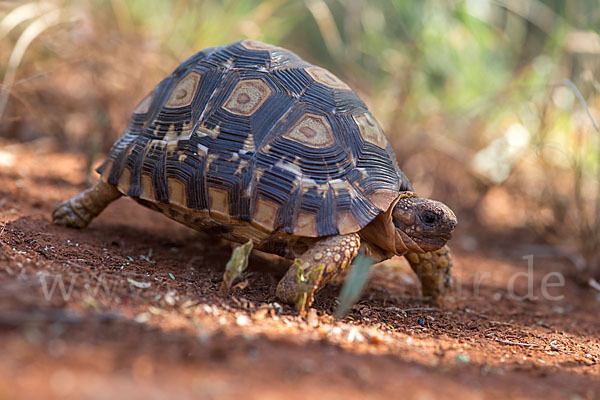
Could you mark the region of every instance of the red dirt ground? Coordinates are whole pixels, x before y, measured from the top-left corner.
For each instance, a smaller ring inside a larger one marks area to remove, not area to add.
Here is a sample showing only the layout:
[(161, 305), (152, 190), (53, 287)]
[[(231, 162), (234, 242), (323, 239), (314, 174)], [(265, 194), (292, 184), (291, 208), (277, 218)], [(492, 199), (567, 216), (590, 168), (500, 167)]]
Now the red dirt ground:
[[(339, 287), (329, 287), (318, 294), (315, 307), (302, 319), (288, 307), (277, 304), (274, 294), (277, 280), (283, 275), (286, 264), (271, 256), (256, 253), (243, 277), (249, 284), (225, 300), (216, 295), (231, 247), (228, 243), (196, 233), (126, 199), (118, 200), (85, 230), (80, 231), (52, 225), (49, 217), (55, 204), (83, 190), (84, 156), (56, 152), (38, 142), (30, 145), (3, 143), (0, 157), (0, 399), (91, 399), (236, 398), (337, 399), (392, 398), (425, 399), (449, 398), (474, 399), (537, 398), (600, 399), (600, 303), (597, 291), (573, 283), (572, 265), (560, 259), (536, 259), (533, 286), (537, 300), (519, 301), (510, 297), (507, 284), (514, 273), (527, 271), (527, 263), (513, 246), (466, 249), (474, 246), (463, 226), (454, 238), (456, 291), (441, 304), (434, 306), (421, 302), (416, 280), (402, 258), (377, 265), (361, 300), (342, 321), (332, 318)], [(548, 288), (550, 296), (565, 296), (561, 301), (543, 298), (541, 288), (543, 277), (554, 270), (567, 276), (566, 286)], [(516, 293), (526, 293), (526, 278), (518, 278)]]

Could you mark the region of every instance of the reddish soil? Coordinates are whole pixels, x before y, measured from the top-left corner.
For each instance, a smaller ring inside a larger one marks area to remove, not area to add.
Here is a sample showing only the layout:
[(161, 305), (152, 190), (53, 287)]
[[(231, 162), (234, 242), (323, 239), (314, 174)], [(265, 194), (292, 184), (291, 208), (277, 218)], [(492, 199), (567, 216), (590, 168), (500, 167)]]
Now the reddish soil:
[[(508, 282), (514, 273), (528, 271), (517, 246), (475, 247), (463, 226), (454, 238), (456, 291), (439, 306), (420, 302), (416, 278), (401, 258), (374, 266), (371, 278), (361, 300), (342, 321), (332, 318), (339, 286), (330, 286), (318, 294), (314, 308), (302, 319), (291, 308), (277, 304), (273, 292), (286, 264), (272, 256), (255, 254), (241, 280), (249, 283), (225, 300), (217, 295), (224, 267), (232, 248), (228, 243), (196, 233), (124, 198), (112, 205), (84, 231), (52, 225), (50, 215), (55, 204), (83, 190), (85, 158), (81, 155), (59, 153), (39, 142), (29, 145), (4, 143), (0, 151), (0, 399), (43, 399), (282, 398), (381, 398), (438, 399), (541, 398), (600, 399), (600, 304), (598, 292), (575, 283), (572, 264), (560, 259), (535, 259), (533, 285), (536, 300), (519, 301), (509, 295)], [(541, 290), (543, 278), (553, 270), (565, 274), (565, 286), (548, 288), (549, 296), (565, 296), (560, 300), (545, 299)], [(526, 278), (516, 279), (517, 293), (526, 293)]]

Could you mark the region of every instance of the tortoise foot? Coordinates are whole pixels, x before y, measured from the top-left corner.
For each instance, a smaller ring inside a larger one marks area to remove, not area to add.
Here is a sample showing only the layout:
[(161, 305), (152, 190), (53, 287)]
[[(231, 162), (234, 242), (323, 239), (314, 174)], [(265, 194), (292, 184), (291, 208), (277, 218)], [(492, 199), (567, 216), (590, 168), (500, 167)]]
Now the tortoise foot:
[(415, 253), (409, 253), (405, 256), (414, 272), (417, 274), (422, 286), (422, 294), (424, 298), (435, 301), (444, 296), (452, 287), (452, 257), (448, 246), (445, 246), (440, 249), (426, 253), (421, 254)]
[(294, 304), (297, 311), (301, 313), (312, 304), (316, 292), (332, 280), (350, 264), (357, 253), (360, 246), (360, 238), (356, 233), (351, 234), (329, 237), (316, 243), (292, 264), (277, 286), (276, 294), (279, 299), (288, 304)]
[(74, 228), (85, 228), (89, 223), (93, 217), (93, 216), (88, 213), (86, 213), (82, 216), (75, 212), (71, 204), (70, 199), (58, 205), (55, 209), (52, 215), (52, 219), (55, 224), (61, 225)]
[(101, 181), (89, 189), (58, 205), (55, 209), (52, 216), (53, 222), (59, 225), (75, 228), (85, 228), (91, 221), (95, 217), (109, 204), (121, 196), (118, 190), (113, 186)]

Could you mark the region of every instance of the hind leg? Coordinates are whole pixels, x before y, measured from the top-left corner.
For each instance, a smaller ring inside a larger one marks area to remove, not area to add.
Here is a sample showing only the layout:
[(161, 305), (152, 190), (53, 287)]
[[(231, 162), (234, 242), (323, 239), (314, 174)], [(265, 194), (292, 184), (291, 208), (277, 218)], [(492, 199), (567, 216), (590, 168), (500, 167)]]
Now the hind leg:
[(423, 297), (435, 300), (446, 293), (452, 287), (452, 259), (449, 247), (444, 245), (441, 249), (422, 254), (416, 253), (408, 253), (405, 256), (414, 272), (417, 274), (422, 286), (422, 293)]
[(120, 197), (121, 194), (116, 187), (105, 182), (100, 181), (92, 187), (64, 202), (58, 205), (55, 209), (52, 216), (53, 221), (57, 224), (75, 228), (85, 228), (93, 218), (100, 214), (108, 204)]

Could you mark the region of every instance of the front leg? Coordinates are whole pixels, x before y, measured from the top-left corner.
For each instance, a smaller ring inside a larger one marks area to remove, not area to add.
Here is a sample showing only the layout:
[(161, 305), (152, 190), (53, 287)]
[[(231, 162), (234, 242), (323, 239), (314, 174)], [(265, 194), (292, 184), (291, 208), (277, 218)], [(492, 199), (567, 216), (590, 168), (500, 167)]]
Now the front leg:
[(358, 252), (360, 245), (360, 237), (355, 233), (328, 237), (317, 242), (291, 265), (286, 274), (280, 281), (277, 287), (276, 294), (279, 299), (288, 304), (295, 304), (297, 310), (300, 311), (311, 305), (315, 293), (333, 279), (350, 264)]
[(423, 297), (434, 300), (443, 295), (452, 287), (452, 258), (451, 256), (449, 246), (445, 246), (437, 250), (421, 254), (417, 253), (407, 253), (405, 256), (414, 272), (416, 273), (421, 283)]

